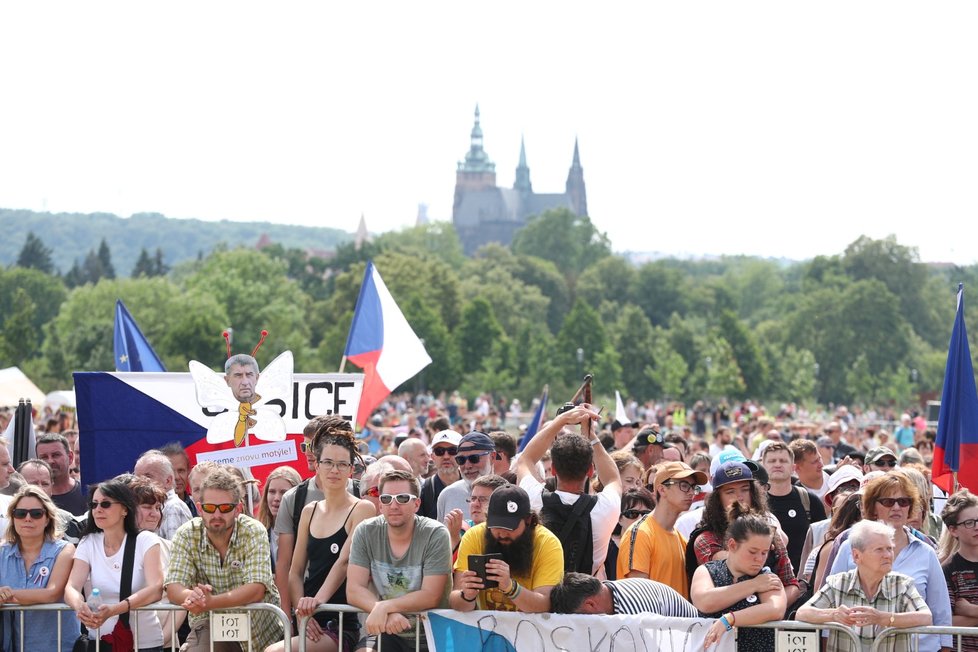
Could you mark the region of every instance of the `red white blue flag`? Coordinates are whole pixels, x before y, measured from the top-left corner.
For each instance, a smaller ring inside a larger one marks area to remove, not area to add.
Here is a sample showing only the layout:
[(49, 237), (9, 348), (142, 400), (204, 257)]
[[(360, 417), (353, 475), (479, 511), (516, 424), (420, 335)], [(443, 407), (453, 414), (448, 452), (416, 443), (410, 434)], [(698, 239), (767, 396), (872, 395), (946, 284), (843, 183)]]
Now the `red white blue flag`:
[(957, 310), (949, 346), (932, 468), (932, 478), (934, 483), (946, 491), (953, 491), (953, 473), (957, 473), (958, 485), (978, 492), (978, 395), (964, 318), (963, 284), (959, 284), (957, 296)]
[(412, 377), (432, 362), (421, 341), (410, 326), (388, 290), (378, 271), (370, 260), (366, 268), (344, 354), (348, 360), (363, 369), (365, 378), (356, 421), (359, 425), (364, 425), (376, 407), (398, 386)]

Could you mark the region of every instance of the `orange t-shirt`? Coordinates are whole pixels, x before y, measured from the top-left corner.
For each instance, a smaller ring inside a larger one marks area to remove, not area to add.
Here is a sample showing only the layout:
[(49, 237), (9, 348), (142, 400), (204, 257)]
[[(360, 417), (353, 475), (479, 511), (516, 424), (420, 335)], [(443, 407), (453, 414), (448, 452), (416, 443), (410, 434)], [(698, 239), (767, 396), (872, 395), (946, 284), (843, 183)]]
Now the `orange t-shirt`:
[(622, 534), (617, 562), (617, 579), (625, 579), (632, 570), (646, 573), (649, 578), (670, 586), (689, 600), (689, 582), (685, 565), (686, 540), (678, 531), (666, 532), (651, 515), (633, 524)]

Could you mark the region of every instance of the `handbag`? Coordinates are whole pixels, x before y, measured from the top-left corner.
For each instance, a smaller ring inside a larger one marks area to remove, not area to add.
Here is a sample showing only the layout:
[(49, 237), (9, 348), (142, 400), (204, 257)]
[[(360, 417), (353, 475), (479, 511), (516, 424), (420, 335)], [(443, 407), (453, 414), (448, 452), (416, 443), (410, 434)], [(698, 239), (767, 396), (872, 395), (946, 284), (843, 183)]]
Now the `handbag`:
[[(130, 614), (127, 612), (120, 615), (112, 631), (107, 635), (101, 637), (100, 649), (109, 652), (134, 652), (135, 644), (132, 630), (129, 626)], [(137, 536), (127, 535), (120, 586), (120, 602), (131, 596), (132, 576), (133, 572), (136, 542)], [(95, 641), (89, 641), (88, 646), (90, 650), (95, 650)]]

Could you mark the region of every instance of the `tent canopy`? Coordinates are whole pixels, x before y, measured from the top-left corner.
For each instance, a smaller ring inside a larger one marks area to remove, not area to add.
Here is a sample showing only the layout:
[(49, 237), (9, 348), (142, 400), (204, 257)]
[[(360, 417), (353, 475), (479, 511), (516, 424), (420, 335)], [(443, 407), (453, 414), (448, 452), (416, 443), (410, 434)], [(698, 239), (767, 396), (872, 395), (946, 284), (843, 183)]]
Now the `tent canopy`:
[(45, 402), (45, 394), (17, 367), (11, 367), (0, 370), (0, 407), (16, 407), (20, 399), (30, 399), (33, 405), (40, 406)]

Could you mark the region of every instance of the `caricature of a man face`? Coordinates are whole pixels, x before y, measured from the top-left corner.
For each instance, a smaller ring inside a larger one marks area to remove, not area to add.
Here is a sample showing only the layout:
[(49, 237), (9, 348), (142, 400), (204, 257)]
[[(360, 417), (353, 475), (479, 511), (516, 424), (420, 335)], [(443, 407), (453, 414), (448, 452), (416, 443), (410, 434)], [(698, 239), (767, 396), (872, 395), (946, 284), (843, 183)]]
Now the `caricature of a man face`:
[(239, 364), (232, 364), (228, 369), (225, 376), (225, 380), (230, 388), (235, 399), (243, 403), (251, 403), (255, 398), (255, 389), (259, 376), (257, 367), (248, 363), (243, 363)]

